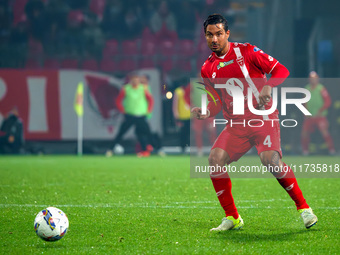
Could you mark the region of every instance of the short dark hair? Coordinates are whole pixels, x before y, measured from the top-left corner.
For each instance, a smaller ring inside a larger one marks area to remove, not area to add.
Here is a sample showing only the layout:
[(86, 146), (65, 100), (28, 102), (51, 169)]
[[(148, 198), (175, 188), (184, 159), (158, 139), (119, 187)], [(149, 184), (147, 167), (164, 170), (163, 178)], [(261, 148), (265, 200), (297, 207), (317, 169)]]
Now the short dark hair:
[(220, 14), (211, 14), (213, 15), (209, 15), (207, 19), (204, 22), (204, 33), (206, 33), (206, 29), (208, 25), (212, 25), (222, 23), (223, 26), (225, 31), (228, 31), (228, 22), (225, 17)]

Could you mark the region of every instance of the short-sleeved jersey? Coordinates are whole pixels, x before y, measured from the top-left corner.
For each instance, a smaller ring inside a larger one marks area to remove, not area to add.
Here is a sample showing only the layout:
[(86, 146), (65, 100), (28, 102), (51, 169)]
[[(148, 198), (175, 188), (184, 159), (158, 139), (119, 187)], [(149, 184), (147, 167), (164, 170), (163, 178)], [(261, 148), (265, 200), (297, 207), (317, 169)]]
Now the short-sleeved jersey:
[[(230, 42), (230, 47), (226, 55), (219, 57), (213, 52), (201, 67), (201, 75), (205, 84), (206, 89), (214, 95), (222, 100), (222, 104), (223, 114), (225, 119), (241, 120), (258, 119), (277, 119), (278, 111), (276, 110), (268, 116), (256, 115), (251, 112), (248, 107), (247, 94), (248, 96), (248, 88), (252, 89), (253, 97), (253, 105), (255, 109), (259, 109), (259, 94), (267, 81), (265, 73), (270, 74), (277, 64), (278, 61), (255, 46), (248, 43), (237, 43)], [(214, 84), (219, 84), (224, 83), (232, 84), (241, 88), (244, 96), (244, 115), (233, 115), (233, 101), (232, 94), (225, 89), (214, 88)], [(270, 109), (272, 105), (272, 99), (265, 107), (264, 109)], [(214, 100), (208, 95), (209, 102)]]

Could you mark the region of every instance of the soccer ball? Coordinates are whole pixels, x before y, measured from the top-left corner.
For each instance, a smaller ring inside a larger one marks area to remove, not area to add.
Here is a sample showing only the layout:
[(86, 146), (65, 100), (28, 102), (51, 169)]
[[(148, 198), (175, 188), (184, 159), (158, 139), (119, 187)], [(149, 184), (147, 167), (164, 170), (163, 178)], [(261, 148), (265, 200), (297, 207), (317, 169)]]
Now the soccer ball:
[(123, 155), (125, 150), (124, 151), (124, 147), (119, 144), (116, 144), (114, 148), (113, 149), (113, 153), (117, 155)]
[(34, 229), (37, 235), (41, 238), (46, 241), (56, 241), (61, 239), (65, 235), (67, 231), (69, 226), (69, 222), (67, 217), (65, 213), (59, 209), (54, 207), (48, 207), (38, 213), (34, 221)]

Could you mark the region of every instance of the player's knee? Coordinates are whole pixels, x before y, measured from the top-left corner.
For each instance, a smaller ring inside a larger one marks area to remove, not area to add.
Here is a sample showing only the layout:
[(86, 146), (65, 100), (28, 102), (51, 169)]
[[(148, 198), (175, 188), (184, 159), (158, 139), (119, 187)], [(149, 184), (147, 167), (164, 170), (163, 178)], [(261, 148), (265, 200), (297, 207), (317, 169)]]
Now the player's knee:
[(212, 152), (209, 156), (208, 161), (209, 159), (209, 165), (220, 165), (221, 159), (222, 161), (221, 157), (220, 157), (217, 155), (213, 153)]
[(276, 151), (263, 151), (260, 155), (260, 157), (261, 161), (264, 166), (275, 166), (279, 165), (280, 157), (279, 153)]
[(226, 154), (216, 151), (212, 151), (209, 156), (208, 161), (209, 159), (209, 165), (212, 166), (217, 166), (215, 165), (224, 166), (227, 162), (228, 158)]

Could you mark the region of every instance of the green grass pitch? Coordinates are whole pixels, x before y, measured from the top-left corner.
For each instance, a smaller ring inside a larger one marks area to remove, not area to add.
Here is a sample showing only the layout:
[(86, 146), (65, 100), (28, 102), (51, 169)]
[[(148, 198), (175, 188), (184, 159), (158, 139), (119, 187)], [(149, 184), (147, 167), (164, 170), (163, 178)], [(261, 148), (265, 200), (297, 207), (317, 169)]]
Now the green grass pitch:
[[(307, 200), (319, 218), (319, 223), (309, 231), (305, 229), (293, 203), (274, 178), (243, 179), (233, 179), (233, 192), (236, 204), (245, 222), (243, 230), (220, 233), (210, 233), (209, 229), (220, 224), (223, 214), (209, 179), (190, 179), (189, 164), (189, 157), (179, 156), (140, 158), (132, 156), (106, 158), (102, 156), (86, 156), (81, 158), (69, 156), (46, 156), (36, 157), (0, 157), (0, 254), (199, 254), (340, 254), (340, 195), (340, 179), (299, 179), (299, 184)], [(62, 240), (52, 243), (45, 242), (37, 237), (33, 228), (33, 222), (36, 214), (47, 206), (55, 206), (63, 210), (68, 216), (70, 223), (69, 231)], [(314, 158), (284, 157), (287, 163), (318, 160)], [(238, 164), (251, 164), (259, 161), (257, 157), (248, 156), (241, 159)], [(337, 158), (324, 157), (322, 163), (339, 163)]]

